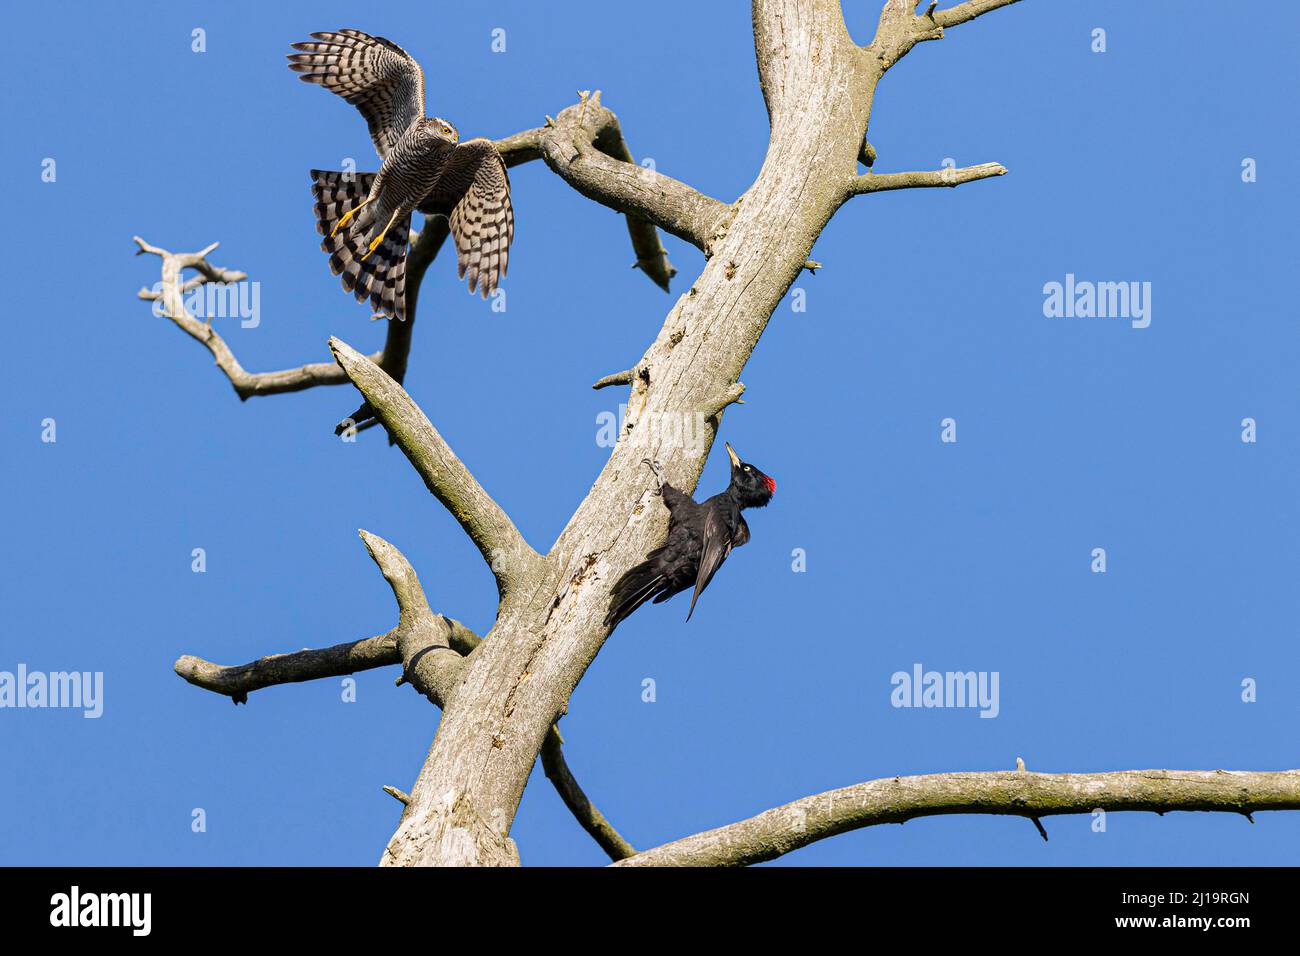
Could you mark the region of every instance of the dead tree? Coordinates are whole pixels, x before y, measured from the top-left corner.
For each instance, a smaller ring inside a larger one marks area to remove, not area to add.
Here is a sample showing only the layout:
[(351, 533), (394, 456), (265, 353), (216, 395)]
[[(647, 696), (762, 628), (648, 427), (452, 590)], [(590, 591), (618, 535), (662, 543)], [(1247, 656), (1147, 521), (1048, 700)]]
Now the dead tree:
[[(350, 382), (365, 400), (362, 426), (379, 423), (475, 544), (496, 580), (500, 600), (494, 625), (482, 638), (429, 607), (414, 570), (394, 545), (364, 531), (360, 535), (397, 599), (399, 623), (379, 637), (226, 667), (185, 656), (174, 667), (187, 681), (240, 702), (258, 688), (390, 665), (443, 712), (430, 751), (409, 794), (386, 787), (406, 808), (382, 856), (382, 865), (518, 864), (519, 855), (509, 830), (537, 756), (569, 807), (611, 858), (624, 864), (743, 864), (769, 859), (844, 830), (935, 814), (986, 813), (1038, 817), (1105, 810), (1252, 812), (1300, 808), (1300, 772), (1145, 771), (1087, 774), (1041, 774), (1018, 770), (881, 779), (805, 798), (740, 822), (637, 853), (589, 802), (565, 765), (558, 725), (571, 695), (608, 636), (604, 618), (612, 582), (661, 540), (667, 522), (642, 459), (659, 459), (674, 486), (694, 489), (724, 412), (744, 391), (738, 378), (779, 302), (803, 269), (821, 229), (851, 198), (885, 190), (957, 186), (1007, 173), (997, 162), (953, 170), (876, 173), (866, 137), (876, 85), (914, 46), (1017, 0), (966, 0), (948, 8), (917, 10), (916, 0), (886, 0), (873, 41), (861, 47), (848, 34), (838, 0), (752, 0), (757, 71), (772, 129), (766, 157), (754, 183), (734, 202), (712, 198), (678, 180), (635, 164), (614, 115), (593, 92), (536, 128), (498, 142), (510, 166), (539, 159), (583, 196), (624, 213), (639, 268), (664, 289), (674, 274), (655, 229), (664, 230), (698, 247), (708, 261), (668, 313), (656, 338), (630, 368), (603, 377), (594, 387), (629, 387), (626, 425), (600, 476), (547, 553), (534, 551), (401, 385), (409, 354), (411, 323), (389, 323), (384, 349), (368, 358), (336, 338), (329, 341), (334, 360), (271, 373), (248, 374), (210, 324), (186, 314), (182, 295), (200, 284), (244, 278), (207, 262), (214, 245), (195, 254), (174, 254), (137, 240), (140, 250), (163, 258), (161, 291), (142, 291), (170, 319), (205, 345), (242, 399)], [(446, 235), (445, 223), (433, 220), (414, 240), (407, 284), (411, 300)], [(637, 423), (699, 414), (708, 422), (703, 447), (675, 442)]]

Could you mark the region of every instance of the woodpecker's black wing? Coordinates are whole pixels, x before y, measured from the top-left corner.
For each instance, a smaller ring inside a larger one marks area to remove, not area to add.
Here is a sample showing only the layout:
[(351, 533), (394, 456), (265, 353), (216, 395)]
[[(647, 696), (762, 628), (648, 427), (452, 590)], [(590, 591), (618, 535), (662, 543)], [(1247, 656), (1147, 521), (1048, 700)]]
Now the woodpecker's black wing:
[(700, 507), (690, 495), (677, 489), (665, 481), (662, 485), (660, 490), (663, 502), (675, 519), (679, 520), (687, 518)]
[(670, 512), (670, 527), (664, 546), (651, 551), (645, 560), (627, 571), (614, 585), (606, 623), (613, 628), (647, 601), (660, 603), (691, 586), (702, 547), (702, 528), (705, 520), (704, 509), (687, 494), (664, 482), (661, 487), (662, 500)]
[(738, 515), (739, 523), (734, 532), (727, 521), (725, 512), (719, 508), (709, 508), (705, 520), (702, 551), (690, 607), (686, 620), (689, 621), (696, 602), (733, 549), (742, 545), (750, 539), (747, 524)]

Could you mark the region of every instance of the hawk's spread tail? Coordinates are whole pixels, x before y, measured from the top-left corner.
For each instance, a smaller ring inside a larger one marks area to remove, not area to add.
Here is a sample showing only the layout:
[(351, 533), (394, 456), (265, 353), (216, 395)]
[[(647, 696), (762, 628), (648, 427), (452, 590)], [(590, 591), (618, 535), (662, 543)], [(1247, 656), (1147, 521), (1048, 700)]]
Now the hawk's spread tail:
[(369, 301), (374, 310), (398, 321), (405, 321), (405, 269), (410, 230), (410, 216), (393, 224), (381, 244), (367, 257), (370, 234), (384, 227), (372, 215), (373, 205), (363, 208), (336, 232), (337, 223), (366, 200), (377, 174), (312, 170), (317, 230), (324, 238), (320, 247), (330, 255), (330, 270), (341, 277), (342, 285), (360, 302)]

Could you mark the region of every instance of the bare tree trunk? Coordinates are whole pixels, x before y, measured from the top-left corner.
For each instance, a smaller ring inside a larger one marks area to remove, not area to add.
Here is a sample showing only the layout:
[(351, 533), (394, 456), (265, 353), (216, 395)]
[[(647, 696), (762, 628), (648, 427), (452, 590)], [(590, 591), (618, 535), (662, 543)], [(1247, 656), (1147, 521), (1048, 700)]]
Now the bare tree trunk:
[[(546, 731), (567, 709), (568, 698), (608, 635), (603, 623), (611, 581), (659, 543), (666, 527), (665, 510), (651, 507), (649, 476), (640, 462), (647, 457), (661, 461), (674, 485), (695, 487), (723, 407), (739, 393), (733, 386), (774, 310), (802, 268), (821, 229), (847, 197), (865, 127), (873, 83), (866, 58), (848, 36), (836, 1), (760, 0), (754, 12), (760, 72), (773, 126), (768, 154), (756, 181), (733, 207), (730, 221), (722, 223), (703, 273), (669, 313), (658, 338), (636, 365), (625, 433), (589, 495), (526, 585), (504, 595), (497, 623), (470, 662), (460, 691), (446, 710), (405, 817), (383, 854), (389, 865), (503, 862), (516, 854), (505, 836)], [(699, 412), (711, 421), (704, 455), (664, 441), (660, 432), (640, 441), (637, 424), (664, 416), (682, 420)]]

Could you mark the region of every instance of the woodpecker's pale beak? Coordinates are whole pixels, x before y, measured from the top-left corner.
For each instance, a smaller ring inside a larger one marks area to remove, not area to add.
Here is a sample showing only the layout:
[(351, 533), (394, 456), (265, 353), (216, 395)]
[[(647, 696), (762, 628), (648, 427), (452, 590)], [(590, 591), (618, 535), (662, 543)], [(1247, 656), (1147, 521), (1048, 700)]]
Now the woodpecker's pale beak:
[(733, 468), (739, 468), (742, 464), (741, 460), (729, 443), (724, 443), (725, 447), (730, 459)]

